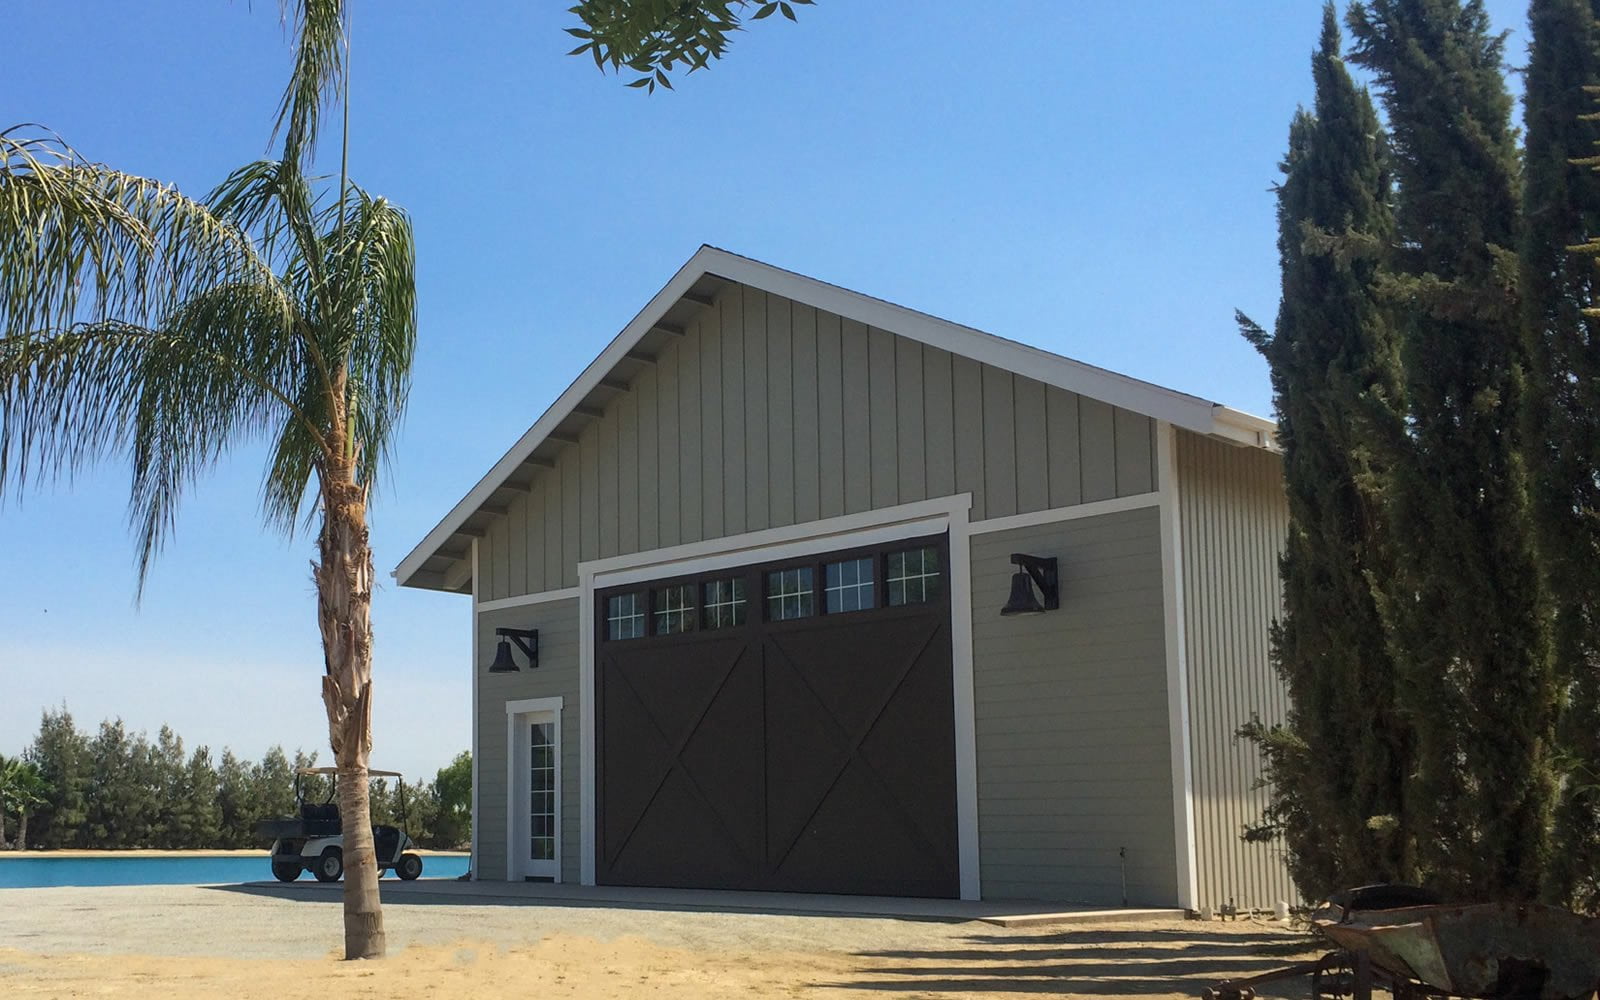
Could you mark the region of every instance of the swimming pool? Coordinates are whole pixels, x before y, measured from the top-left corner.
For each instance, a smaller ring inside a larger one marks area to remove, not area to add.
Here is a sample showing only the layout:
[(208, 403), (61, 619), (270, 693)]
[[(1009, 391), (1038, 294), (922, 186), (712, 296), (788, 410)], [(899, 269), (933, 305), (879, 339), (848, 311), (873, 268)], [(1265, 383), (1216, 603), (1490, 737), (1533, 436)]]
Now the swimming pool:
[[(44, 855), (25, 857), (0, 857), (0, 888), (175, 884), (231, 884), (272, 879), (266, 851), (258, 855), (110, 856)], [(456, 878), (468, 870), (467, 854), (424, 855), (423, 878)], [(311, 881), (310, 874), (302, 874), (301, 879)], [(392, 874), (384, 874), (385, 879), (395, 878)]]

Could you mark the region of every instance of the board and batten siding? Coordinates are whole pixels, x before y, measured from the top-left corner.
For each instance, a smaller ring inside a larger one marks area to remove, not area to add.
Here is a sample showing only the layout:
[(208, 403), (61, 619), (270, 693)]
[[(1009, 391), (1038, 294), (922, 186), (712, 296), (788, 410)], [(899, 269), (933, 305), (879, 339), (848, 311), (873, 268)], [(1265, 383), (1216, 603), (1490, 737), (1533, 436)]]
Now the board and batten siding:
[(1157, 487), (1153, 420), (748, 286), (730, 283), (630, 382), (577, 437), (489, 529), (479, 546), (479, 599), (492, 600), (577, 586), (578, 563), (967, 492), (973, 495), (973, 521), (1150, 492)]
[(1239, 906), (1271, 907), (1277, 900), (1296, 901), (1280, 843), (1246, 844), (1240, 839), (1244, 826), (1261, 820), (1268, 793), (1257, 786), (1262, 770), (1256, 748), (1233, 735), (1255, 715), (1268, 724), (1286, 719), (1288, 694), (1269, 663), (1269, 631), (1282, 606), (1277, 562), (1286, 540), (1288, 517), (1280, 456), (1263, 450), (1233, 446), (1179, 431), (1175, 443), (1182, 546), (1183, 592), (1197, 863), (1197, 906), (1217, 907), (1232, 900)]
[[(579, 882), (580, 849), (579, 808), (580, 785), (578, 600), (568, 599), (509, 609), (479, 612), (476, 623), (477, 647), (484, 662), (473, 666), (479, 671), (477, 717), (478, 746), (473, 749), (479, 763), (477, 796), (478, 816), (476, 876), (484, 880), (507, 879), (506, 841), (508, 797), (507, 701), (562, 696), (560, 764), (560, 824), (562, 881)], [(527, 670), (521, 651), (515, 653), (521, 671), (489, 674), (485, 669), (496, 648), (494, 629), (498, 627), (533, 628), (539, 629), (539, 667)]]
[[(1035, 898), (1117, 907), (1123, 900), (1122, 849), (1126, 849), (1126, 899), (1131, 905), (1174, 906), (1178, 898), (1168, 707), (1159, 508), (1151, 507), (973, 536), (971, 553), (975, 700), (982, 896), (988, 899)], [(1010, 594), (1013, 551), (1058, 558), (1062, 608), (1044, 615), (1003, 617), (998, 613)]]

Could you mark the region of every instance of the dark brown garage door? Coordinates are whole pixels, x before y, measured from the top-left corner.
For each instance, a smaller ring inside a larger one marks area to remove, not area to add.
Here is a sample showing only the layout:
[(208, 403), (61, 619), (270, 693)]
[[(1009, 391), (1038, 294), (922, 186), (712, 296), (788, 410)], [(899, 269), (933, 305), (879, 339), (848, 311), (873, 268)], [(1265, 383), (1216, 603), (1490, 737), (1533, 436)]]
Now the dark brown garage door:
[(946, 538), (939, 536), (602, 591), (597, 595), (598, 881), (604, 884), (950, 897), (958, 894), (949, 593)]

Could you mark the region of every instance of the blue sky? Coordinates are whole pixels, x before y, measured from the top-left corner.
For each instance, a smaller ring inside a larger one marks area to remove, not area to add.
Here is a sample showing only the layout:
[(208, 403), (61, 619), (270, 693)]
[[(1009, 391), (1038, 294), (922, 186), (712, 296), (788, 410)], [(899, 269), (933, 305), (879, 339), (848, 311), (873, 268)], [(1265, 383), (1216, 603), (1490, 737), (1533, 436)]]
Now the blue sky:
[[(1321, 17), (1316, 0), (1176, 2), (821, 0), (792, 25), (775, 17), (737, 38), (724, 62), (649, 97), (566, 55), (567, 4), (541, 0), (454, 5), (354, 0), (352, 176), (411, 211), (418, 241), (419, 347), (408, 421), (372, 521), (378, 571), (375, 765), (427, 777), (470, 741), (467, 599), (396, 588), (387, 574), (702, 242), (1119, 371), (1266, 415), (1271, 407), (1265, 367), (1234, 331), (1235, 307), (1270, 323), (1278, 300), (1272, 186), (1293, 110), (1310, 99), (1308, 60)], [(307, 539), (265, 535), (256, 514), (262, 450), (242, 447), (191, 498), (137, 608), (124, 467), (114, 466), (0, 504), (0, 754), (22, 749), (45, 706), (67, 704), (83, 726), (117, 715), (136, 730), (169, 723), (190, 741), (257, 757), (271, 742), (311, 750), (325, 745)], [(290, 55), (273, 0), (166, 0), (159, 4), (8, 4), (7, 84), (0, 98), (0, 124), (44, 122), (90, 157), (204, 194), (233, 167), (263, 155)], [(1527, 48), (1523, 2), (1489, 0), (1515, 65)], [(336, 171), (332, 141), (321, 162)]]

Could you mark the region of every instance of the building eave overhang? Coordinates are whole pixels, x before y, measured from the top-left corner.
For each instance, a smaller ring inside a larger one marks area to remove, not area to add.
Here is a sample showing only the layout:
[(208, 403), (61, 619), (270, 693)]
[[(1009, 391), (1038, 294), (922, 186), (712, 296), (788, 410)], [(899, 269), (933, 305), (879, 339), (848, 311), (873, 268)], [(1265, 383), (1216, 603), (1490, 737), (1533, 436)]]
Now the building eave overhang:
[(505, 491), (522, 489), (521, 479), (551, 461), (538, 455), (570, 435), (562, 429), (577, 415), (593, 415), (609, 394), (626, 391), (629, 380), (650, 357), (637, 349), (643, 342), (682, 334), (681, 318), (709, 305), (714, 288), (728, 282), (743, 284), (1002, 369), (1186, 429), (1241, 445), (1276, 450), (1273, 421), (974, 329), (717, 248), (703, 245), (503, 456), (400, 563), (392, 573), (400, 585), (459, 591), (471, 586), (470, 571), (463, 571), (472, 540), (487, 533), (487, 521), (503, 511)]

